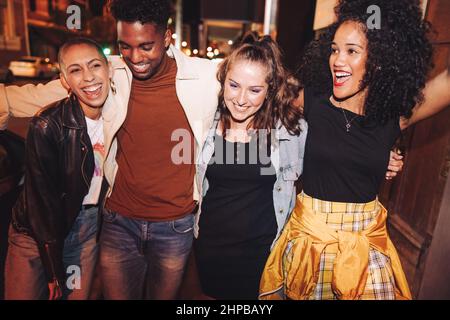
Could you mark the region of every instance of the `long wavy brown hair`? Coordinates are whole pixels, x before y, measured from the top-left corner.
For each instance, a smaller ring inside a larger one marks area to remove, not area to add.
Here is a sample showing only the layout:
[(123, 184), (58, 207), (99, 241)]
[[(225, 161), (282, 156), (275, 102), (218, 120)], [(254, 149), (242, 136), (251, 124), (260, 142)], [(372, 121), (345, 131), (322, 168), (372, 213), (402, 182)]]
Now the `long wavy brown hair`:
[(288, 72), (283, 65), (281, 52), (277, 44), (268, 36), (259, 37), (252, 32), (245, 35), (242, 41), (224, 61), (222, 61), (217, 74), (217, 78), (221, 85), (221, 89), (219, 95), (219, 102), (220, 118), (223, 128), (223, 135), (227, 134), (225, 130), (230, 129), (231, 114), (225, 104), (224, 97), (225, 80), (228, 72), (236, 61), (249, 61), (259, 63), (267, 67), (268, 72), (266, 82), (268, 85), (268, 90), (266, 98), (262, 106), (255, 114), (247, 129), (259, 130), (260, 129), (265, 129), (269, 132), (276, 127), (278, 120), (281, 120), (282, 125), (293, 135), (299, 135), (301, 131), (299, 121), (303, 116), (301, 110), (293, 105), (293, 101), (298, 97), (300, 87), (296, 79), (292, 76)]

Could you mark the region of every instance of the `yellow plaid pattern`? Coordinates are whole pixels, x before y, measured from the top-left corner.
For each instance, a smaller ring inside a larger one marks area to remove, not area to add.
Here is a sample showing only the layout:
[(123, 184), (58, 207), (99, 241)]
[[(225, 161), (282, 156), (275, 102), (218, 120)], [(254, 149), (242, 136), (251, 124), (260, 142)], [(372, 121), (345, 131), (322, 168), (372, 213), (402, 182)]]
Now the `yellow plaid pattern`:
[[(380, 205), (377, 199), (371, 202), (362, 204), (354, 203), (344, 203), (325, 201), (310, 197), (303, 193), (298, 196), (304, 206), (313, 209), (316, 214), (330, 227), (336, 230), (358, 232), (366, 229), (373, 220), (375, 220), (380, 210)], [(389, 258), (377, 251), (371, 248), (369, 254), (369, 270), (366, 285), (361, 299), (368, 300), (391, 300), (395, 299), (395, 280)], [(318, 282), (310, 298), (312, 300), (335, 300), (336, 296), (333, 291), (331, 286), (333, 273), (333, 266), (336, 254), (327, 252), (327, 247), (322, 253), (320, 259), (320, 266)], [(292, 254), (291, 249), (295, 243), (295, 238), (289, 242), (283, 257), (283, 265), (289, 265), (292, 259)]]

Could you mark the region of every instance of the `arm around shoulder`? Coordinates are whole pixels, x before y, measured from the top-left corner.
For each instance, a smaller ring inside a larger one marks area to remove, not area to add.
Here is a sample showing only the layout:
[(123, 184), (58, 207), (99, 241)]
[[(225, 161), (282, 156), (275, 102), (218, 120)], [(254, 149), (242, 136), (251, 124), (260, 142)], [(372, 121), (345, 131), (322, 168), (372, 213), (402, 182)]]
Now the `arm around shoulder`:
[(62, 99), (67, 96), (67, 92), (64, 88), (59, 80), (55, 80), (45, 84), (39, 84), (37, 85), (29, 84), (22, 86), (8, 86), (0, 85), (0, 130), (5, 129), (6, 127), (9, 116), (18, 117), (31, 117), (44, 106)]

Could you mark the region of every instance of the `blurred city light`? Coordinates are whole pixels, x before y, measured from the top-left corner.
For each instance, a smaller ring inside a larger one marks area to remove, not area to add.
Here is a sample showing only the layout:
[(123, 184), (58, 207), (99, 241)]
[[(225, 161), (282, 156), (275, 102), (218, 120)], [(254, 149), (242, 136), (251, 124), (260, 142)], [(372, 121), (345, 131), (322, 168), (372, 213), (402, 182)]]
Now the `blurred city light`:
[(107, 56), (111, 54), (111, 49), (109, 48), (104, 48), (103, 51), (103, 53)]

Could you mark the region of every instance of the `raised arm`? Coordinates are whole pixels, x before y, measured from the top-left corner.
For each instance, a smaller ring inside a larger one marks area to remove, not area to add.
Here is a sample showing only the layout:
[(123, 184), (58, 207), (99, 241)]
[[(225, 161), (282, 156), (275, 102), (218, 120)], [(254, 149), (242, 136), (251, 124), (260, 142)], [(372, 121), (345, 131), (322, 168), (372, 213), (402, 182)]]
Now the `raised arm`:
[(7, 123), (10, 116), (17, 117), (31, 117), (41, 108), (49, 104), (62, 99), (67, 96), (67, 91), (63, 87), (60, 80), (54, 80), (44, 85), (42, 84), (34, 85), (30, 84), (22, 86), (5, 86), (0, 83), (0, 130), (6, 129)]
[(413, 124), (429, 117), (439, 112), (450, 105), (450, 54), (447, 69), (431, 80), (427, 82), (426, 86), (423, 91), (425, 99), (423, 103), (414, 107), (412, 116), (409, 119), (401, 118), (400, 123), (400, 127), (402, 130)]

